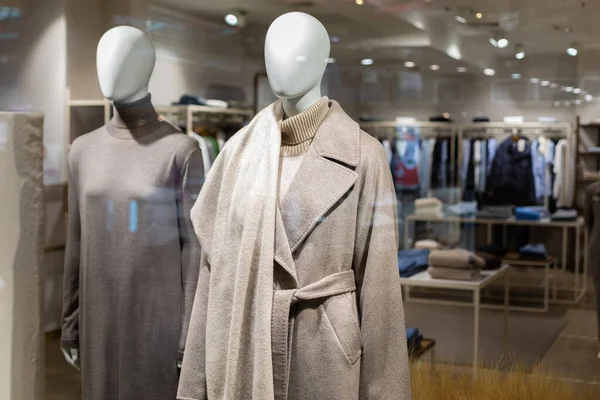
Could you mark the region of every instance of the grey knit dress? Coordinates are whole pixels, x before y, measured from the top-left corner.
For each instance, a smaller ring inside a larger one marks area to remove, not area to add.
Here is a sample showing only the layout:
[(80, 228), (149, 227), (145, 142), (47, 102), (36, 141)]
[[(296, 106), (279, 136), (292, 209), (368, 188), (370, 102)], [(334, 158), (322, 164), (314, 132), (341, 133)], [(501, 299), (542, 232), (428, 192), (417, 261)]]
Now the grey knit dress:
[(64, 278), (64, 298), (61, 346), (80, 349), (84, 400), (128, 399), (163, 400), (175, 399), (178, 379), (177, 361), (182, 355), (187, 328), (198, 277), (200, 247), (192, 226), (189, 215), (204, 179), (203, 162), (196, 142), (159, 119), (148, 96), (136, 103), (115, 107), (115, 117), (104, 127), (80, 137), (73, 142), (69, 155), (69, 223)]

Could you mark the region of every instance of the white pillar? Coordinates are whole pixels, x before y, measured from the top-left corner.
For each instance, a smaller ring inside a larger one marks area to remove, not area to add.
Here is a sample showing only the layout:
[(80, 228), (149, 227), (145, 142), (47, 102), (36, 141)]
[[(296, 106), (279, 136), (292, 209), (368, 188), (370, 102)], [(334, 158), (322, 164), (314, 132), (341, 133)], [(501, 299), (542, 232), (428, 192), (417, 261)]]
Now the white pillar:
[(0, 400), (36, 400), (44, 398), (44, 353), (43, 349), (41, 272), (43, 248), (43, 115), (39, 113), (0, 113)]

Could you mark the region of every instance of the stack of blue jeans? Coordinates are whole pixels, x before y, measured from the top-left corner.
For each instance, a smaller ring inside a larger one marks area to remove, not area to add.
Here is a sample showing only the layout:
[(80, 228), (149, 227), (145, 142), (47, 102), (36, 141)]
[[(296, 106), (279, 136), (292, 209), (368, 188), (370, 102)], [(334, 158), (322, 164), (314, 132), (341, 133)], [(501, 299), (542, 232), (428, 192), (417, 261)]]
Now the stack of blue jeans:
[(398, 264), (401, 277), (407, 278), (427, 270), (428, 264), (429, 250), (423, 249), (410, 249), (406, 250), (401, 250), (398, 254)]

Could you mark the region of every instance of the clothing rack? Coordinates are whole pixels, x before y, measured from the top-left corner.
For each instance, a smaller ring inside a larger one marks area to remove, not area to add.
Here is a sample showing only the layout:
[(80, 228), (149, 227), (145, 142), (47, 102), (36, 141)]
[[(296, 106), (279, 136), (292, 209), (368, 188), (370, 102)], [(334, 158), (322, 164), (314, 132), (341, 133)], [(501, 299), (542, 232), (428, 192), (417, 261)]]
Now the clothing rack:
[[(514, 134), (533, 140), (542, 137), (553, 139), (566, 139), (570, 145), (571, 153), (574, 151), (573, 140), (573, 131), (571, 123), (553, 122), (549, 123), (529, 122), (525, 122), (517, 124), (498, 122), (491, 122), (487, 123), (476, 123), (461, 125), (458, 128), (458, 140), (459, 144), (457, 166), (461, 168), (464, 158), (464, 152), (462, 144), (464, 139), (489, 139), (493, 138), (500, 142)], [(458, 177), (462, 198), (463, 184), (461, 174)], [(546, 196), (545, 201), (545, 206), (548, 207), (549, 200)], [(574, 158), (574, 153), (570, 155)]]
[(402, 126), (419, 128), (419, 134), (420, 138), (448, 138), (450, 145), (449, 153), (450, 164), (450, 168), (449, 172), (451, 177), (455, 176), (457, 161), (455, 158), (458, 133), (458, 127), (455, 123), (441, 122), (419, 121), (378, 121), (374, 122), (360, 122), (360, 128), (380, 140), (393, 140), (397, 139), (397, 128)]

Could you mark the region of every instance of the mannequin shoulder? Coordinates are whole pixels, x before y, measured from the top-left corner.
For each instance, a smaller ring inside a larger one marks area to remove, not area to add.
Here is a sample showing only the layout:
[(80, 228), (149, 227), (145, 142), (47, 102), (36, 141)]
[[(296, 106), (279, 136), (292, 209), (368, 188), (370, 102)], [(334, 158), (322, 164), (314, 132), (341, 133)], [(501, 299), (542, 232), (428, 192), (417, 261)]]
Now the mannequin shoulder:
[(103, 136), (107, 134), (105, 126), (84, 134), (77, 137), (68, 147), (68, 155), (69, 159), (74, 160), (80, 157), (85, 153), (89, 151), (94, 151), (95, 147), (94, 144), (101, 140)]

